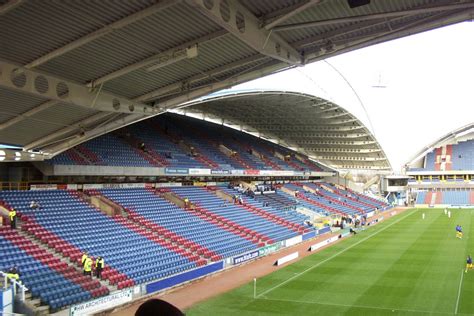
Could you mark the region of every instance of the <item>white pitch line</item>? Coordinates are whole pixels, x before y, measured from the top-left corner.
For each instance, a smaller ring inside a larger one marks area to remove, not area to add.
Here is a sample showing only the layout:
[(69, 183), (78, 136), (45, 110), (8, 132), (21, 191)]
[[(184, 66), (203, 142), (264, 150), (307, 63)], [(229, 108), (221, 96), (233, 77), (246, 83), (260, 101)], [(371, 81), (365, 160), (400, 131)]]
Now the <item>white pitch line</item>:
[(391, 312), (397, 311), (415, 313), (440, 314), (438, 315), (453, 315), (450, 313), (446, 312), (432, 311), (412, 309), (404, 309), (396, 308), (382, 307), (362, 305), (343, 304), (335, 303), (330, 303), (326, 302), (324, 303), (312, 301), (296, 300), (285, 299), (273, 298), (261, 298), (260, 300), (276, 301), (287, 302), (318, 305), (346, 307), (351, 308), (358, 308), (369, 309), (382, 310), (393, 311)]
[(411, 212), (405, 216), (390, 224), (381, 229), (374, 233), (368, 236), (354, 244), (342, 250), (328, 258), (324, 260), (319, 262), (316, 264), (280, 283), (264, 291), (256, 296), (258, 298), (291, 281), (296, 278), (317, 267), (328, 261), (329, 261), (343, 253), (365, 241), (369, 239), (397, 223), (403, 220), (418, 210), (414, 210), (416, 211)]
[(459, 303), (460, 299), (462, 285), (464, 272), (464, 269), (462, 269), (461, 272), (461, 276), (459, 285), (457, 298), (455, 308), (454, 314), (456, 315), (458, 312)]

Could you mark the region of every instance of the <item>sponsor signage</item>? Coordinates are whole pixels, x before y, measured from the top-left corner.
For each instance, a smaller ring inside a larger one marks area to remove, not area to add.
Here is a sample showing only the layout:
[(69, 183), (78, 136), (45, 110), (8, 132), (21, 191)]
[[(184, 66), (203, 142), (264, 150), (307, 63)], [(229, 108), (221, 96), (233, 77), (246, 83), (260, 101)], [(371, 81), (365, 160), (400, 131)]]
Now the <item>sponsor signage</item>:
[(259, 252), (258, 250), (242, 255), (238, 256), (233, 258), (233, 264), (235, 265), (240, 264), (247, 261), (251, 260), (258, 257), (259, 256)]
[(230, 174), (230, 170), (211, 170), (211, 174)]
[(171, 187), (182, 186), (182, 183), (176, 183), (170, 182), (172, 183), (157, 183), (154, 185), (158, 188), (161, 187)]
[(302, 176), (303, 174), (303, 172), (299, 172), (282, 170), (259, 170), (259, 174), (263, 176), (293, 176), (298, 175)]
[(83, 315), (89, 315), (121, 305), (128, 302), (132, 301), (132, 289), (128, 289), (123, 291), (80, 304), (70, 307), (70, 316)]
[(30, 190), (56, 190), (58, 189), (58, 185), (56, 184), (39, 184), (35, 185), (31, 185), (30, 187)]
[(209, 169), (202, 169), (192, 168), (190, 169), (189, 170), (189, 174), (192, 175), (209, 175), (211, 174), (211, 170)]
[(288, 247), (292, 246), (301, 242), (302, 242), (302, 235), (297, 235), (299, 236), (296, 236), (285, 241), (285, 246)]
[(87, 190), (88, 189), (104, 189), (123, 188), (140, 188), (151, 187), (152, 185), (153, 184), (143, 183), (106, 183), (104, 184), (85, 184), (83, 185), (83, 189)]
[(262, 247), (259, 250), (259, 256), (264, 256), (277, 251), (280, 247), (280, 243), (276, 243), (274, 244)]
[(293, 176), (295, 175), (295, 171), (276, 170), (272, 172), (275, 174), (273, 175), (280, 176)]
[(231, 170), (231, 174), (234, 175), (242, 175), (244, 174), (244, 170)]
[(299, 252), (295, 252), (279, 259), (275, 262), (275, 265), (281, 265), (285, 263), (295, 259), (299, 257)]
[(244, 170), (244, 174), (247, 175), (258, 175), (260, 174), (260, 170), (246, 169), (248, 170)]
[(165, 168), (165, 174), (188, 174), (189, 172), (190, 171), (186, 168)]

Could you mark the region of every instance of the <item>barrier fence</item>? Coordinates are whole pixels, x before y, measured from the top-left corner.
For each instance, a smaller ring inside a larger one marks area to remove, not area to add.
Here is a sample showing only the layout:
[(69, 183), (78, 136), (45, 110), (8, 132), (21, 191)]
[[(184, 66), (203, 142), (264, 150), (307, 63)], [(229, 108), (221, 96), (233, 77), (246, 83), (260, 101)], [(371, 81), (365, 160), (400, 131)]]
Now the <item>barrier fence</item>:
[(21, 283), (21, 282), (14, 279), (8, 277), (7, 273), (0, 271), (0, 277), (2, 277), (4, 282), (3, 286), (4, 286), (5, 291), (8, 287), (10, 283), (11, 284), (13, 288), (13, 293), (15, 297), (18, 292), (22, 293), (21, 294), (20, 298), (22, 302), (23, 301), (25, 300), (25, 292), (29, 290)]

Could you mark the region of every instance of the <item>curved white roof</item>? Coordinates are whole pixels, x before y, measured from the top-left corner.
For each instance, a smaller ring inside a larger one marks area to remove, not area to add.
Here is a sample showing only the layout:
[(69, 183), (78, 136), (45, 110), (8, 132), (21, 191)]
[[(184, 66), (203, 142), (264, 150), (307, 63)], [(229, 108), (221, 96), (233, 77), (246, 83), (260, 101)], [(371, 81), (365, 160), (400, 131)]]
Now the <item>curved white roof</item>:
[(333, 168), (341, 170), (363, 170), (392, 171), (391, 165), (379, 143), (364, 124), (352, 114), (336, 104), (316, 96), (297, 92), (248, 90), (244, 91), (231, 90), (213, 94), (185, 104), (174, 112), (212, 120), (273, 141), (307, 155), (311, 158)]

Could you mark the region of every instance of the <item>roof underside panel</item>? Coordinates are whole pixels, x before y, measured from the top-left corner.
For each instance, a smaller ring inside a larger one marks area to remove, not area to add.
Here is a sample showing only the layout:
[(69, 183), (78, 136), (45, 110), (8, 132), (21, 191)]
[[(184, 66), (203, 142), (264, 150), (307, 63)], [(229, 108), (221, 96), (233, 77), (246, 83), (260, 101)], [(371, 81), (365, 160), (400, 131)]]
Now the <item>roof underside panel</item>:
[(48, 100), (47, 99), (38, 97), (32, 95), (19, 92), (9, 89), (5, 89), (0, 87), (0, 124), (5, 122), (12, 118), (24, 113), (32, 107), (36, 106)]
[(249, 47), (233, 39), (231, 34), (203, 44), (199, 46), (198, 57), (191, 59), (185, 59), (167, 67), (158, 69), (153, 71), (148, 71), (144, 68), (112, 80), (106, 84), (106, 88), (110, 91), (132, 98), (137, 97), (162, 87), (178, 82), (182, 79), (204, 74), (206, 72), (224, 65), (255, 54)]
[(36, 129), (29, 118), (18, 123), (11, 127), (4, 129), (0, 134), (0, 142), (5, 143), (20, 145), (24, 145), (29, 142), (43, 137), (57, 130), (62, 128), (62, 124), (53, 124), (45, 122), (37, 121), (35, 122), (36, 126), (40, 126), (42, 128)]
[(45, 54), (74, 40), (90, 33), (123, 17), (145, 8), (154, 3), (154, 1), (113, 1), (113, 5), (108, 1), (95, 0), (87, 2), (87, 6), (81, 1), (67, 0), (69, 1), (27, 1), (0, 18), (0, 37), (2, 41), (0, 48), (0, 58), (14, 62), (25, 64)]
[(64, 103), (58, 103), (58, 104), (37, 113), (26, 118), (20, 122), (3, 129), (0, 134), (1, 139), (0, 142), (16, 143), (14, 144), (24, 145), (41, 138), (55, 131), (62, 129), (82, 120), (98, 112), (93, 110)]
[[(210, 30), (216, 32), (219, 28), (204, 20), (198, 23), (199, 18), (196, 13), (191, 13), (184, 17), (183, 5), (177, 5), (138, 21), (128, 26), (113, 32), (53, 60), (40, 67), (43, 71), (63, 77), (71, 77), (71, 73), (75, 81), (84, 83), (100, 77), (114, 71), (190, 41), (208, 34)], [(190, 25), (198, 25), (190, 29)]]

